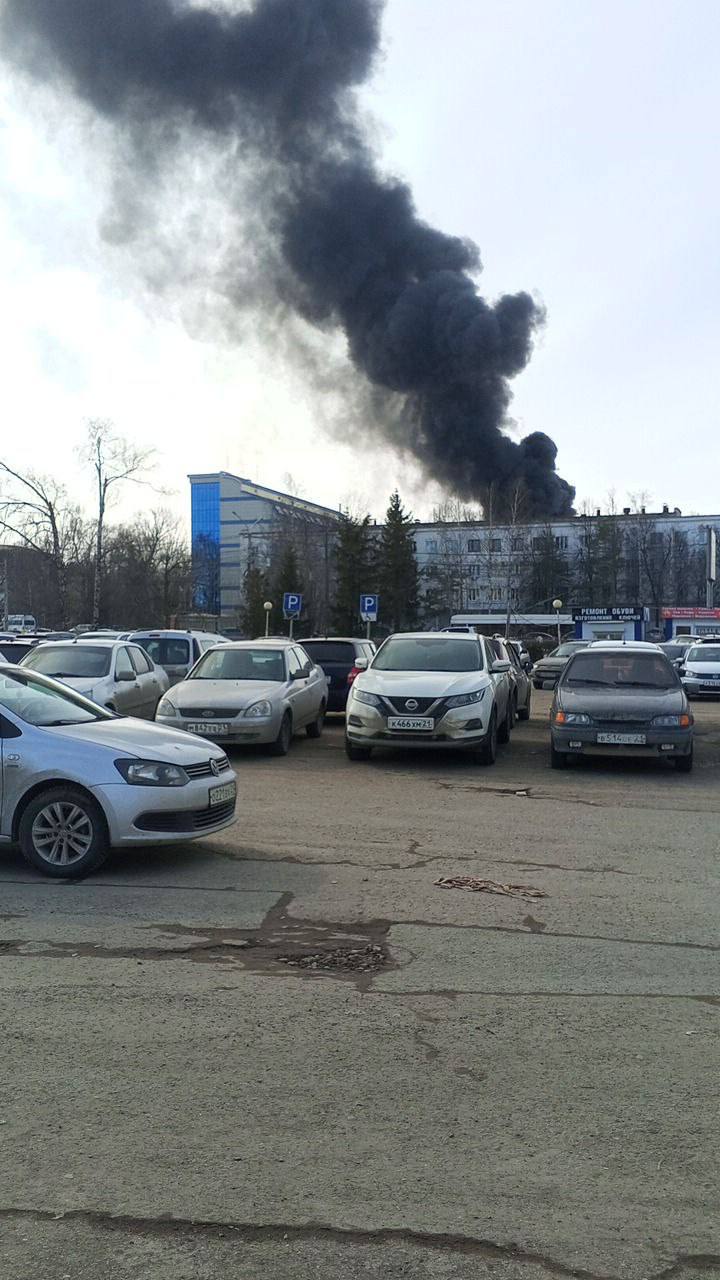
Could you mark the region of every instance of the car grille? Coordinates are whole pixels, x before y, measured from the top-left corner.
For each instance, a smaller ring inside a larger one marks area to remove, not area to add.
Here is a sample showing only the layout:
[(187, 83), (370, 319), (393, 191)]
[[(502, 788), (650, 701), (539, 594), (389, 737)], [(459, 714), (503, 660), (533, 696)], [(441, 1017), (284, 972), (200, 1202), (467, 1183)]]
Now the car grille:
[(190, 708), (184, 707), (180, 709), (180, 713), (181, 717), (191, 719), (198, 721), (209, 720), (222, 720), (231, 719), (239, 714), (239, 708), (236, 706), (231, 708), (225, 707), (213, 707), (212, 709)]
[(221, 804), (199, 810), (149, 812), (141, 815), (136, 819), (134, 825), (141, 830), (152, 832), (178, 832), (199, 831), (210, 828), (232, 816), (235, 808), (235, 799)]
[[(413, 695), (390, 698), (382, 697), (386, 714), (402, 716), (424, 716), (431, 713), (435, 718), (440, 718), (445, 712), (447, 699), (439, 697), (413, 697)], [(418, 704), (410, 710), (407, 705), (408, 701)]]
[(230, 765), (228, 757), (224, 755), (219, 758), (215, 758), (216, 769), (213, 769), (211, 760), (192, 765), (183, 766), (189, 778), (194, 779), (213, 776), (218, 776), (218, 774), (229, 769)]
[(648, 728), (651, 722), (649, 718), (643, 719), (634, 719), (617, 717), (607, 718), (593, 720), (593, 725), (600, 731), (616, 732), (619, 728), (624, 732), (645, 732)]

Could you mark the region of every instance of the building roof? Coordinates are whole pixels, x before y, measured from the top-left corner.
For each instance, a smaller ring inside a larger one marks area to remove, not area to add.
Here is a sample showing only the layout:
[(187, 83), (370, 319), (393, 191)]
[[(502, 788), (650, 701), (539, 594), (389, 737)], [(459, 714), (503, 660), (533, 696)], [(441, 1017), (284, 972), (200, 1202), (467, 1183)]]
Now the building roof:
[(327, 507), (298, 496), (279, 491), (225, 471), (220, 471), (215, 473), (200, 473), (187, 475), (190, 483), (209, 483), (227, 480), (237, 483), (245, 494), (270, 502), (285, 509), (290, 509), (309, 514), (332, 518), (338, 522), (344, 519), (343, 513), (338, 509)]

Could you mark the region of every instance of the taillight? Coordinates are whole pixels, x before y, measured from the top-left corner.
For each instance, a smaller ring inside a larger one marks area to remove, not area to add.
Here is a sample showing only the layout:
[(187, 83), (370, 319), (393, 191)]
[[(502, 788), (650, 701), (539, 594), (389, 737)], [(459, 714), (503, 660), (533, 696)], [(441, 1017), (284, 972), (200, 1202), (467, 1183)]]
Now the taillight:
[(350, 670), (347, 677), (347, 682), (350, 686), (354, 681), (356, 677), (360, 674), (360, 669), (355, 666), (353, 666)]

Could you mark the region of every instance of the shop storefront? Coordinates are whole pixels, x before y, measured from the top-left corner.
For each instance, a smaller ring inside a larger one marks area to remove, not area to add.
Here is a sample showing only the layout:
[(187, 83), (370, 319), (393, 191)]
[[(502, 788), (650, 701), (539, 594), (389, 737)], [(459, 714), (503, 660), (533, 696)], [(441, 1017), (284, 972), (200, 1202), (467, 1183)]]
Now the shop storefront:
[(649, 610), (642, 606), (608, 606), (606, 607), (586, 607), (575, 609), (572, 615), (575, 626), (575, 638), (587, 640), (642, 640), (644, 624), (649, 621)]
[(676, 636), (691, 635), (702, 636), (720, 634), (720, 609), (703, 607), (670, 607), (662, 609), (661, 614), (665, 636), (668, 641)]

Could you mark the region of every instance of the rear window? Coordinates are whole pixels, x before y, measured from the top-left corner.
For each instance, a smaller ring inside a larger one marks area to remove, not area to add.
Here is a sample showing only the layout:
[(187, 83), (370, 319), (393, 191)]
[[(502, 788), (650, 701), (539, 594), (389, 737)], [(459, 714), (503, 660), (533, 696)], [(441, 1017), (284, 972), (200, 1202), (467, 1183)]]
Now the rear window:
[(135, 635), (132, 639), (145, 650), (155, 664), (165, 667), (182, 666), (188, 666), (190, 662), (190, 651), (189, 640), (184, 638), (164, 637), (158, 637)]
[(323, 662), (334, 663), (343, 663), (350, 666), (355, 662), (355, 646), (351, 643), (335, 641), (303, 641), (303, 648), (313, 661), (322, 665)]

